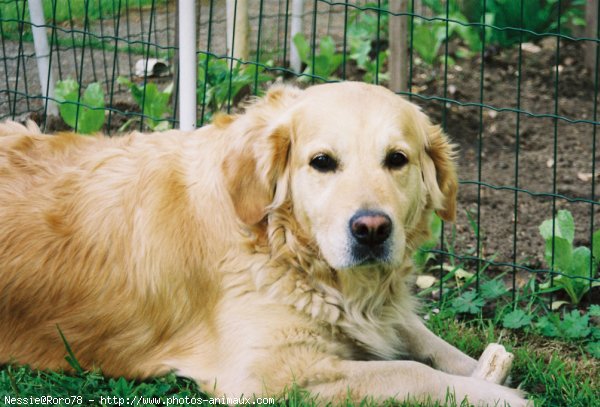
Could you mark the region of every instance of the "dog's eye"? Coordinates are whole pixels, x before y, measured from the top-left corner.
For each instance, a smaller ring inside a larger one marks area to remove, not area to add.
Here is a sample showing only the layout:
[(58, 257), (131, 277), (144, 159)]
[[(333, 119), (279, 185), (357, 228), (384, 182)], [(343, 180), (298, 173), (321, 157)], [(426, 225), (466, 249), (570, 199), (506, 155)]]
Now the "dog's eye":
[(337, 161), (333, 158), (326, 154), (322, 153), (313, 157), (310, 162), (310, 166), (318, 171), (323, 172), (331, 172), (336, 170), (338, 165)]
[(387, 154), (384, 161), (385, 166), (390, 169), (399, 169), (405, 166), (408, 162), (407, 156), (403, 153), (398, 151), (394, 151)]

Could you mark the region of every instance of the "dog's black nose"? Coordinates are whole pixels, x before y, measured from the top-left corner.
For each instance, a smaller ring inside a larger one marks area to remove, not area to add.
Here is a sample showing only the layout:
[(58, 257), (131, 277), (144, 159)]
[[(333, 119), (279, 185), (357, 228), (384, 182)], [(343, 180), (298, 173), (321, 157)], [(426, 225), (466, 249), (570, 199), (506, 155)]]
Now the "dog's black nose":
[(375, 211), (358, 211), (350, 220), (350, 228), (352, 235), (357, 242), (363, 245), (373, 248), (385, 242), (391, 234), (392, 228), (392, 222), (389, 216), (384, 213)]

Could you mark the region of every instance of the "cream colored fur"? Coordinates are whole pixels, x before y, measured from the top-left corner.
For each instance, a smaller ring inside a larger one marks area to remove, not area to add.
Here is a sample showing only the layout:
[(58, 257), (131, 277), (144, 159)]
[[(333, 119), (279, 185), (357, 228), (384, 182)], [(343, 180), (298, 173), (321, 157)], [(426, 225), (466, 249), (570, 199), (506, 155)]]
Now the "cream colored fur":
[[(518, 391), (469, 377), (476, 362), (429, 332), (415, 314), (411, 292), (412, 253), (427, 236), (430, 216), (434, 210), (450, 222), (454, 217), (457, 185), (452, 148), (438, 126), (433, 126), (417, 107), (381, 87), (350, 82), (316, 86), (305, 90), (275, 85), (266, 96), (251, 103), (242, 115), (217, 117), (214, 124), (191, 132), (135, 133), (122, 137), (87, 137), (70, 134), (42, 135), (34, 124), (26, 127), (10, 122), (0, 125), (0, 363), (22, 363), (45, 369), (67, 369), (59, 327), (84, 368), (100, 368), (105, 374), (141, 378), (172, 372), (192, 378), (217, 395), (279, 395), (294, 382), (326, 400), (385, 398), (445, 400), (447, 390), (480, 406), (506, 400), (513, 406), (526, 405)], [(352, 256), (348, 221), (359, 210), (379, 210), (390, 216), (393, 226), (388, 257), (363, 265)], [(339, 165), (335, 171), (323, 173), (310, 166), (311, 159), (320, 152), (333, 156)], [(401, 151), (409, 160), (402, 168), (386, 168), (383, 163), (389, 151)]]

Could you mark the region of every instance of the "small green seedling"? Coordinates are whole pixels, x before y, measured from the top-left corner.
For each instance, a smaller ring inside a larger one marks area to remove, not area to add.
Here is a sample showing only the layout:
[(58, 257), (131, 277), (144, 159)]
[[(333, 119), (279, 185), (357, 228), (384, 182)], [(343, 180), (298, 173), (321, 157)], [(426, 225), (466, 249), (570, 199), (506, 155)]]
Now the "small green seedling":
[[(129, 88), (134, 100), (142, 110), (143, 115), (147, 118), (146, 122), (149, 128), (154, 131), (162, 131), (170, 129), (170, 123), (165, 118), (171, 111), (169, 103), (173, 88), (173, 83), (170, 83), (164, 90), (160, 91), (155, 83), (146, 83), (144, 91), (144, 85), (138, 85), (134, 83), (129, 79), (124, 77), (119, 77), (116, 82)], [(129, 120), (124, 127), (127, 127), (133, 120)]]
[(435, 214), (433, 214), (430, 223), (430, 232), (431, 230), (430, 238), (425, 242), (417, 249), (413, 255), (413, 261), (417, 270), (423, 270), (428, 261), (435, 257), (431, 250), (435, 248), (438, 243), (439, 243), (442, 229), (442, 222), (440, 218)]
[[(306, 38), (301, 32), (294, 36), (293, 41), (298, 51), (301, 61), (307, 66), (303, 74), (325, 80), (331, 78), (343, 61), (343, 55), (336, 52), (335, 42), (331, 36), (326, 36), (320, 39), (319, 44), (319, 52), (317, 55), (316, 50), (312, 50)], [(313, 59), (313, 51), (315, 54)]]
[(485, 300), (481, 297), (474, 291), (466, 291), (459, 296), (453, 299), (451, 303), (451, 306), (455, 312), (459, 313), (478, 314), (482, 309), (485, 304)]
[(79, 83), (71, 79), (67, 79), (62, 81), (58, 81), (55, 88), (55, 92), (56, 98), (59, 103), (59, 112), (65, 123), (79, 133), (86, 134), (94, 133), (100, 130), (104, 124), (105, 116), (105, 111), (104, 94), (99, 83), (91, 83), (86, 89), (84, 93), (80, 97), (79, 90)]
[(511, 329), (520, 329), (530, 327), (533, 320), (533, 316), (527, 313), (521, 309), (516, 309), (503, 316), (502, 323), (503, 327)]
[(572, 214), (567, 210), (559, 210), (554, 220), (550, 219), (544, 221), (539, 228), (540, 233), (545, 240), (545, 259), (548, 265), (553, 266), (554, 270), (561, 273), (552, 280), (540, 285), (541, 290), (556, 287), (565, 291), (573, 304), (578, 304), (586, 293), (590, 290), (590, 286), (599, 286), (600, 282), (590, 282), (590, 278), (595, 278), (600, 262), (600, 229), (593, 234), (593, 245), (592, 250), (584, 246), (573, 247), (575, 226)]

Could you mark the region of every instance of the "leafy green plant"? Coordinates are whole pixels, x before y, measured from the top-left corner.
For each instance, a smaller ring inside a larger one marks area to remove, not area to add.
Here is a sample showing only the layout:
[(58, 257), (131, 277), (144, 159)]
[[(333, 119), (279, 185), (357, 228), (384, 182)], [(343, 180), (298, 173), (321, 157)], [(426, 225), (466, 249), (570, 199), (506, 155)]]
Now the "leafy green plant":
[(485, 282), (481, 284), (480, 289), (480, 293), (481, 297), (487, 301), (495, 300), (507, 294), (508, 290), (505, 284), (501, 278), (496, 278)]
[(375, 40), (378, 38), (388, 38), (389, 30), (389, 1), (376, 2), (367, 2), (361, 7), (354, 10), (351, 17), (350, 24), (352, 25), (356, 23), (367, 33), (369, 34), (371, 40)]
[[(561, 31), (564, 34), (571, 34), (572, 27), (585, 27), (586, 23), (584, 12), (586, 4), (586, 0), (572, 0), (561, 3), (561, 15), (560, 13)], [(554, 18), (549, 26), (551, 31), (558, 29), (558, 23), (555, 15), (553, 15)], [(548, 4), (558, 12), (558, 0), (548, 0)]]
[(59, 112), (65, 123), (78, 132), (84, 134), (90, 134), (98, 131), (102, 128), (105, 118), (105, 110), (104, 94), (99, 83), (90, 83), (84, 92), (80, 97), (79, 90), (79, 83), (71, 79), (67, 79), (62, 81), (58, 81), (55, 88), (55, 94), (56, 98), (59, 103)]
[(559, 314), (555, 313), (541, 317), (536, 324), (538, 331), (545, 336), (552, 337), (557, 337), (567, 339), (579, 339), (587, 337), (591, 332), (591, 328), (589, 325), (589, 314), (582, 314), (577, 310), (572, 310), (571, 312), (565, 313), (562, 319), (560, 318)]
[[(507, 47), (519, 42), (521, 35), (520, 31), (505, 28), (519, 28), (521, 24), (521, 2), (509, 0), (492, 0), (487, 3), (487, 11), (493, 15), (494, 25), (502, 29), (493, 29), (491, 35), (491, 42), (503, 47)], [(530, 0), (523, 2), (523, 28), (528, 31), (523, 32), (523, 41), (529, 41), (537, 37), (529, 32), (541, 33), (555, 31), (558, 25), (558, 0)], [(576, 0), (574, 1), (563, 1), (561, 5), (561, 33), (566, 34), (569, 30), (569, 23), (574, 25), (583, 26), (585, 22), (583, 15), (583, 7), (586, 1)]]
[[(439, 48), (445, 39), (446, 35), (446, 23), (444, 20), (448, 19), (448, 38), (458, 37), (468, 48), (458, 48), (456, 52), (456, 56), (463, 58), (471, 57), (474, 53), (481, 51), (482, 42), (480, 28), (469, 25), (471, 22), (465, 15), (462, 9), (468, 10), (468, 2), (464, 2), (461, 6), (456, 2), (450, 2), (447, 10), (445, 4), (438, 1), (430, 0), (424, 0), (424, 4), (428, 6), (437, 16), (438, 20), (427, 22), (423, 20), (419, 20), (415, 26), (415, 41), (424, 39), (430, 48), (426, 48), (426, 45), (417, 45), (417, 51), (426, 63), (432, 64), (436, 61)], [(491, 24), (490, 18), (494, 16), (490, 14), (486, 16), (486, 24)], [(489, 38), (489, 32), (486, 31), (486, 37)], [(474, 22), (479, 22), (480, 18), (477, 18)], [(450, 63), (455, 62), (450, 58)], [(425, 32), (429, 28), (429, 33)]]
[(435, 0), (422, 0), (422, 3), (429, 8), (435, 13), (433, 14), (441, 15), (445, 15), (446, 11), (447, 6), (449, 14), (459, 11), (459, 6), (456, 1), (442, 2)]
[[(496, 301), (508, 293), (508, 290), (502, 280), (498, 277), (491, 280), (485, 281), (480, 287), (479, 292), (472, 290), (466, 291), (461, 294), (450, 302), (450, 306), (455, 313), (479, 314), (482, 310), (484, 306), (492, 301)], [(471, 281), (476, 277), (472, 276), (468, 279)]]
[(554, 270), (562, 273), (539, 287), (543, 289), (556, 287), (565, 291), (573, 304), (578, 304), (586, 293), (590, 290), (590, 286), (599, 286), (600, 282), (594, 282), (590, 283), (589, 279), (594, 277), (600, 264), (600, 229), (593, 234), (593, 245), (592, 250), (584, 246), (573, 247), (575, 226), (572, 214), (566, 210), (560, 210), (555, 218), (546, 220), (540, 225), (539, 230), (545, 241), (545, 259), (548, 265), (553, 266)]
[[(381, 7), (376, 9), (376, 13), (366, 12), (362, 9), (353, 12), (348, 25), (347, 34), (349, 49), (348, 57), (355, 62), (357, 67), (364, 73), (363, 81), (371, 83), (389, 80), (389, 74), (382, 72), (389, 54), (388, 50), (382, 50), (378, 51), (373, 49), (373, 45), (381, 44), (388, 39), (388, 25), (389, 13), (385, 12), (388, 5), (384, 3)], [(370, 7), (374, 8), (378, 7), (376, 3), (366, 3), (364, 8)]]
[(294, 36), (293, 40), (301, 60), (307, 66), (303, 74), (307, 75), (302, 78), (315, 77), (324, 80), (331, 78), (343, 61), (343, 54), (336, 51), (335, 42), (331, 36), (322, 37), (319, 42), (319, 53), (317, 54), (316, 50), (312, 50), (306, 38), (301, 32)]
[[(600, 327), (596, 322), (596, 325), (592, 325), (591, 330), (591, 338), (590, 342), (586, 346), (586, 351), (596, 358), (600, 359)], [(600, 305), (595, 304), (590, 306), (589, 313), (590, 318), (600, 319)]]
[(569, 312), (565, 312), (562, 318), (558, 314), (554, 313), (540, 317), (535, 324), (535, 328), (538, 333), (547, 337), (563, 339), (571, 341), (576, 341), (585, 344), (585, 350), (594, 357), (600, 359), (600, 328), (597, 323), (592, 323), (591, 318), (596, 318), (600, 317), (600, 305), (593, 304), (587, 313), (583, 313), (578, 310), (572, 310)]
[(416, 20), (413, 29), (413, 42), (412, 44), (415, 50), (424, 62), (429, 65), (434, 65), (440, 60), (439, 51), (441, 46), (446, 38), (446, 24), (440, 21), (434, 21)]
[[(558, 6), (559, 0), (528, 0), (523, 2), (511, 0), (490, 0), (486, 2), (486, 10), (482, 10), (483, 2), (475, 0), (467, 0), (459, 2), (449, 2), (448, 17), (453, 20), (475, 23), (481, 23), (482, 12), (485, 12), (485, 25), (493, 25), (498, 28), (486, 28), (486, 43), (498, 45), (502, 47), (509, 47), (521, 41), (521, 34), (523, 41), (537, 40), (537, 36), (533, 33), (554, 32), (558, 27), (558, 20), (560, 19), (562, 34), (568, 34), (573, 26), (585, 26), (584, 12), (585, 0), (562, 0), (560, 17), (558, 12)], [(465, 41), (471, 50), (478, 50), (477, 45), (481, 45), (479, 38), (479, 28), (462, 26), (458, 33)], [(446, 16), (446, 4), (433, 0), (422, 1), (438, 15)], [(521, 21), (521, 2), (523, 6), (523, 21)], [(521, 32), (520, 26), (526, 31)]]
[[(480, 28), (472, 23), (480, 23), (481, 17), (471, 22), (463, 13), (456, 3), (451, 2), (448, 11), (441, 2), (428, 0), (424, 2), (437, 14), (436, 20), (429, 21), (421, 20), (415, 21), (414, 32), (414, 45), (417, 52), (421, 57), (425, 63), (432, 65), (439, 61), (439, 49), (446, 39), (458, 38), (467, 47), (458, 47), (455, 52), (455, 56), (461, 58), (470, 58), (475, 54), (481, 52), (482, 44), (482, 35), (485, 35), (486, 44), (490, 42), (491, 34), (491, 30), (487, 29), (483, 34)], [(492, 13), (486, 13), (486, 25), (492, 25), (495, 17)], [(449, 64), (454, 64), (454, 59), (448, 55)], [(446, 24), (447, 26), (447, 36), (446, 37)]]
[(207, 107), (203, 120), (209, 122), (215, 112), (224, 110), (227, 106), (234, 102), (236, 98), (244, 88), (254, 84), (260, 85), (273, 79), (267, 72), (266, 68), (255, 64), (250, 64), (244, 65), (238, 62), (231, 68), (230, 61), (205, 54), (201, 54), (199, 60), (198, 80), (199, 84), (197, 89), (198, 103)]
[[(540, 297), (534, 297), (527, 307), (520, 303), (521, 307), (507, 311), (514, 306), (507, 298), (502, 299), (509, 291), (502, 287), (502, 283), (498, 277), (483, 284), (478, 293), (472, 289), (463, 292), (449, 301), (445, 301), (438, 313), (449, 318), (459, 314), (475, 316), (480, 319), (489, 321), (494, 325), (500, 325), (504, 328), (516, 330), (522, 330), (543, 336), (576, 343), (590, 355), (600, 359), (600, 328), (597, 322), (593, 322), (593, 318), (600, 318), (600, 305), (592, 305), (587, 313), (577, 310), (572, 310), (561, 315), (555, 311), (541, 317), (539, 311), (541, 307), (532, 304), (541, 303)], [(493, 303), (495, 311), (491, 314), (483, 309), (489, 308)], [(456, 291), (444, 294), (448, 296), (456, 295)]]
[[(173, 88), (173, 83), (169, 84), (162, 92), (155, 83), (148, 83), (140, 85), (136, 84), (129, 79), (124, 77), (119, 77), (116, 82), (129, 88), (133, 98), (142, 111), (143, 115), (147, 118), (146, 123), (151, 130), (156, 131), (162, 131), (170, 128), (170, 124), (164, 117), (172, 112), (171, 111), (169, 104)], [(121, 128), (126, 127), (137, 119), (131, 119)]]
[(376, 60), (371, 58), (372, 47), (371, 42), (360, 38), (361, 37), (354, 37), (349, 35), (349, 41), (350, 49), (349, 58), (354, 61), (359, 69), (364, 72), (363, 81), (370, 83), (374, 83), (376, 81), (388, 81), (390, 76), (382, 71), (389, 54), (387, 50), (378, 52)]

